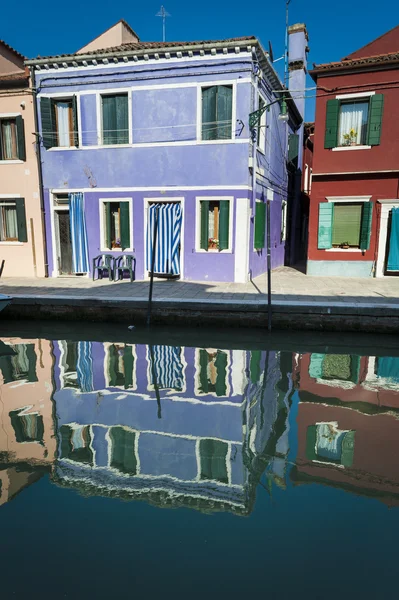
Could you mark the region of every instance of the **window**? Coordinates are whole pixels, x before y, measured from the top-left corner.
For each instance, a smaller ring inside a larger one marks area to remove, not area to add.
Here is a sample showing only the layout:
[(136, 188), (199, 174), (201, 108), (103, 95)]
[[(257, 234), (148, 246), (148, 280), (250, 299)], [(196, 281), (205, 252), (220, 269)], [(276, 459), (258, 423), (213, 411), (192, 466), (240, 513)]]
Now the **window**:
[(207, 251), (209, 250), (218, 251), (225, 250), (230, 248), (230, 200), (210, 200), (200, 200), (200, 248)]
[(24, 198), (17, 198), (13, 199), (0, 199), (0, 242), (27, 242), (27, 232), (25, 208), (25, 202)]
[(292, 164), (294, 168), (298, 168), (299, 146), (299, 135), (294, 133), (289, 133), (288, 140), (288, 162)]
[(123, 473), (134, 476), (137, 472), (137, 461), (135, 453), (135, 447), (136, 433), (120, 426), (110, 427), (109, 434), (111, 445), (111, 457), (110, 466)]
[(349, 382), (355, 384), (359, 383), (360, 364), (360, 356), (356, 355), (322, 354), (313, 353), (311, 356), (309, 368), (309, 376), (315, 379), (330, 380)]
[(64, 352), (62, 364), (63, 368), (62, 372), (63, 380), (63, 387), (68, 388), (74, 388), (79, 389), (79, 385), (77, 369), (78, 355), (78, 342), (66, 341), (63, 344), (63, 350)]
[(60, 427), (60, 457), (66, 459), (85, 464), (93, 465), (93, 452), (90, 446), (92, 439), (89, 425), (84, 425), (75, 424), (71, 425), (64, 425)]
[(37, 414), (19, 414), (24, 412), (24, 408), (19, 410), (10, 412), (9, 415), (11, 420), (11, 424), (15, 433), (17, 443), (34, 442), (42, 442), (44, 432), (43, 417)]
[(202, 88), (202, 140), (220, 140), (232, 138), (232, 97), (233, 91), (232, 86), (228, 86), (222, 85)]
[(77, 104), (77, 100), (76, 96), (61, 99), (57, 99), (42, 97), (40, 102), (43, 144), (45, 148), (59, 147), (64, 148), (75, 147), (79, 146), (78, 133)]
[(127, 199), (123, 201), (103, 201), (103, 212), (104, 234), (103, 245), (104, 249), (117, 250), (124, 250), (130, 248), (131, 244), (131, 237), (130, 233), (131, 217), (130, 203)]
[(287, 226), (287, 203), (286, 201), (282, 201), (281, 212), (281, 242), (282, 242), (286, 240)]
[(101, 97), (102, 107), (102, 132), (103, 136), (102, 143), (105, 145), (110, 145), (129, 144), (129, 138), (128, 93), (123, 94), (105, 95)]
[(25, 149), (24, 127), (23, 118), (19, 115), (12, 117), (0, 117), (0, 160), (8, 161), (11, 160), (26, 160)]
[(108, 347), (107, 365), (108, 377), (107, 385), (111, 387), (122, 387), (125, 389), (133, 388), (133, 380), (134, 360), (132, 346), (123, 345), (121, 344), (113, 344)]
[(323, 422), (308, 427), (306, 439), (306, 455), (308, 460), (340, 465), (345, 467), (349, 467), (353, 466), (355, 438), (355, 431), (347, 430), (339, 430), (337, 422)]
[(36, 365), (37, 359), (34, 344), (19, 344), (11, 346), (15, 354), (11, 356), (4, 356), (0, 357), (0, 369), (2, 373), (4, 384), (5, 384), (17, 381), (25, 381), (33, 383), (38, 381), (36, 371)]
[[(257, 141), (258, 149), (265, 153), (266, 147), (266, 109), (262, 114), (260, 118), (257, 134)], [(259, 97), (259, 110), (263, 109), (266, 104), (262, 97)]]
[(258, 201), (257, 200), (255, 208), (255, 215), (254, 238), (254, 247), (256, 250), (260, 250), (265, 247), (265, 239), (266, 217), (266, 203)]
[(367, 97), (340, 98), (332, 99), (327, 101), (325, 138), (325, 148), (330, 149), (339, 146), (349, 146), (376, 145), (380, 144), (384, 98), (384, 94), (374, 94)]
[(372, 202), (357, 202), (352, 203), (348, 202), (329, 202), (319, 204), (318, 249), (340, 248), (342, 249), (359, 248), (362, 250), (368, 250), (370, 242), (373, 206)]
[(213, 480), (222, 483), (228, 483), (227, 462), (226, 463), (228, 448), (227, 443), (221, 441), (210, 439), (200, 440), (199, 448), (200, 458), (200, 466), (201, 470), (200, 475), (200, 480)]
[(199, 349), (199, 381), (198, 390), (199, 394), (212, 394), (218, 396), (227, 396), (227, 355), (225, 351), (215, 350)]

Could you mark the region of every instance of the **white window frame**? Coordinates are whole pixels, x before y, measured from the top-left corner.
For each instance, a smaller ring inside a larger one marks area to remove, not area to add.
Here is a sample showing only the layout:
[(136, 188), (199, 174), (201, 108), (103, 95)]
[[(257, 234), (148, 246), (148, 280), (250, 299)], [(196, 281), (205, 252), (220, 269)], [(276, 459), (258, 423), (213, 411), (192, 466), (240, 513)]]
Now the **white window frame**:
[[(233, 225), (234, 215), (233, 211), (234, 207), (234, 196), (196, 196), (196, 213), (195, 217), (196, 221), (195, 232), (195, 249), (196, 253), (215, 254), (232, 253), (233, 235)], [(228, 248), (224, 250), (214, 249), (206, 250), (201, 248), (201, 201), (220, 201), (222, 200), (229, 200), (229, 233)]]
[[(374, 90), (370, 92), (365, 92), (342, 94), (336, 95), (334, 99), (341, 100), (355, 100), (368, 99), (376, 93)], [(331, 149), (334, 151), (342, 151), (363, 150), (368, 150), (373, 147), (369, 145), (358, 145), (356, 146), (337, 146)], [(340, 113), (339, 112), (338, 125), (339, 129), (339, 125)]]
[[(259, 143), (257, 142), (257, 149), (264, 155), (266, 155), (266, 144), (267, 122), (267, 110), (266, 108), (261, 116), (258, 129), (260, 133), (256, 136), (259, 138)], [(261, 94), (259, 94), (258, 97), (259, 98), (258, 103), (258, 109), (260, 104), (259, 100), (261, 99), (266, 106), (269, 101)]]
[[(133, 197), (100, 197), (99, 200), (99, 212), (100, 234), (100, 249), (102, 253), (106, 252), (110, 252), (123, 253), (133, 252), (134, 245), (133, 236)], [(106, 225), (104, 221), (104, 204), (108, 202), (112, 203), (115, 202), (129, 202), (129, 214), (130, 244), (129, 248), (124, 249), (120, 248), (116, 248), (110, 249), (105, 247), (105, 227)]]
[[(132, 128), (132, 88), (117, 88), (115, 89), (108, 89), (96, 91), (97, 125), (97, 146), (101, 148), (125, 148), (131, 146), (133, 143)], [(103, 144), (103, 126), (102, 101), (102, 97), (117, 95), (121, 95), (123, 94), (127, 94), (128, 100), (128, 144)]]
[[(237, 82), (234, 80), (219, 80), (217, 81), (203, 82), (197, 85), (197, 144), (222, 144), (235, 142), (236, 137), (236, 114), (237, 92)], [(214, 87), (212, 86), (232, 86), (232, 133), (231, 138), (220, 140), (202, 140), (202, 88)]]

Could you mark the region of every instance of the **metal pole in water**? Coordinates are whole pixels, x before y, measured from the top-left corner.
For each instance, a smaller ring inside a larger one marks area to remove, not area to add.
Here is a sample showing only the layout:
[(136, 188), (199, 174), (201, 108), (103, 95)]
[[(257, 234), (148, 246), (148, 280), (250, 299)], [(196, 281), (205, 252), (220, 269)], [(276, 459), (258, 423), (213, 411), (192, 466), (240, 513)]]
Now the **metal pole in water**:
[(154, 226), (153, 233), (152, 253), (151, 262), (150, 284), (149, 291), (148, 307), (147, 318), (147, 326), (149, 326), (151, 322), (152, 299), (153, 289), (153, 282), (155, 262), (155, 255), (157, 242), (158, 226), (159, 210), (159, 206), (155, 208)]
[(268, 331), (270, 332), (272, 328), (272, 316), (271, 293), (271, 251), (270, 228), (270, 201), (268, 198), (267, 203), (267, 278), (268, 310)]
[(149, 347), (150, 354), (151, 360), (151, 368), (154, 387), (156, 396), (158, 409), (157, 413), (158, 419), (161, 419), (162, 417), (161, 401), (160, 396), (155, 366), (154, 354), (154, 350), (152, 344), (150, 344)]

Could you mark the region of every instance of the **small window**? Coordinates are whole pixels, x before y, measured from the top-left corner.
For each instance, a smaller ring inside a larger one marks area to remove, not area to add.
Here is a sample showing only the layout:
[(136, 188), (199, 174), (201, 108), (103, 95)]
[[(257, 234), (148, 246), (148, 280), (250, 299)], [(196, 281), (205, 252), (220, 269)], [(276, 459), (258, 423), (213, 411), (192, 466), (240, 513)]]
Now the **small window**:
[(104, 233), (103, 246), (105, 249), (116, 250), (124, 250), (130, 248), (131, 241), (130, 236), (130, 226), (131, 218), (130, 201), (123, 201), (111, 202), (105, 201), (103, 205)]
[(218, 350), (199, 349), (199, 374), (198, 388), (199, 394), (212, 394), (221, 397), (227, 395), (227, 374), (228, 376), (227, 366), (228, 358), (226, 352)]
[(200, 480), (213, 480), (222, 483), (228, 483), (227, 460), (228, 444), (219, 440), (207, 439), (200, 440), (199, 447), (201, 473), (200, 474)]
[(0, 201), (0, 241), (4, 242), (7, 241), (18, 241), (18, 229), (17, 214), (16, 203), (13, 201)]
[(1, 154), (2, 160), (16, 160), (19, 158), (18, 153), (17, 127), (16, 123), (16, 119), (1, 119), (0, 123), (1, 133)]
[(109, 434), (111, 445), (111, 457), (110, 466), (125, 474), (133, 476), (137, 474), (137, 461), (135, 453), (135, 448), (136, 434), (132, 431), (119, 426), (110, 427)]
[(360, 244), (360, 240), (363, 204), (363, 203), (354, 204), (342, 203), (334, 204), (333, 216), (332, 239), (332, 243), (333, 247), (348, 248), (359, 248)]
[(129, 389), (133, 387), (133, 381), (134, 359), (132, 346), (130, 346), (119, 344), (111, 344), (107, 350), (107, 364), (108, 378), (107, 385), (111, 387), (121, 387), (125, 389)]
[(76, 147), (79, 145), (77, 107), (77, 96), (73, 96), (65, 98), (57, 98), (57, 99), (45, 97), (41, 98), (40, 104), (43, 144), (45, 148), (59, 147), (64, 148)]
[(218, 251), (225, 250), (230, 248), (230, 233), (229, 228), (230, 214), (230, 204), (229, 200), (202, 200), (200, 203), (200, 245), (201, 249), (207, 250)]
[[(257, 142), (259, 150), (265, 153), (266, 147), (266, 109), (262, 114), (260, 118), (257, 134)], [(265, 106), (265, 102), (262, 97), (259, 97), (259, 110), (262, 110)]]
[(60, 427), (60, 457), (62, 458), (71, 460), (79, 463), (93, 465), (93, 452), (91, 448), (91, 443), (92, 439), (89, 425), (83, 425), (76, 424), (72, 425), (65, 425)]
[(281, 242), (282, 242), (286, 240), (287, 230), (287, 203), (286, 201), (282, 201), (281, 214)]
[(15, 434), (17, 443), (36, 442), (42, 442), (44, 432), (43, 417), (37, 414), (21, 414), (25, 409), (21, 409), (19, 410), (10, 412), (9, 414)]
[(232, 86), (222, 86), (202, 87), (202, 140), (220, 140), (232, 138), (232, 95), (233, 93)]
[(56, 146), (61, 147), (69, 147), (74, 146), (74, 127), (73, 110), (72, 99), (67, 99), (65, 100), (60, 100), (54, 101), (56, 135)]
[(102, 131), (103, 137), (102, 141), (104, 145), (117, 145), (129, 143), (129, 128), (128, 105), (128, 93), (112, 95), (105, 95), (101, 97), (102, 107)]
[(338, 145), (342, 146), (365, 145), (367, 142), (368, 118), (369, 114), (369, 101), (367, 100), (361, 99), (348, 102), (342, 102), (340, 106), (339, 119)]

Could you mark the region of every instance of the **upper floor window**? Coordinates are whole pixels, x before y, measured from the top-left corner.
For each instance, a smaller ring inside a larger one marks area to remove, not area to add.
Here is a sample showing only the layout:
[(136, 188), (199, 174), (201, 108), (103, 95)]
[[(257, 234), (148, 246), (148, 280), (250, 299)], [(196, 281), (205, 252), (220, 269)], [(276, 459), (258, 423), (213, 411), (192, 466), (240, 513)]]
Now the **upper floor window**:
[(43, 144), (45, 148), (59, 147), (64, 148), (75, 147), (79, 146), (78, 135), (77, 102), (76, 96), (61, 98), (52, 98), (42, 97), (40, 102)]
[(6, 161), (11, 160), (26, 160), (25, 151), (24, 126), (22, 117), (18, 115), (14, 117), (2, 117), (0, 114), (0, 160)]
[(122, 94), (104, 95), (101, 96), (102, 113), (102, 143), (105, 145), (117, 145), (129, 143), (129, 128), (128, 93), (120, 93)]
[(357, 97), (353, 96), (328, 100), (327, 105), (325, 139), (325, 148), (330, 148), (350, 146), (378, 145), (380, 141), (383, 110), (383, 106), (384, 94), (376, 94), (368, 96), (362, 96), (361, 94)]
[(202, 140), (220, 140), (232, 138), (232, 101), (233, 91), (232, 86), (219, 85), (217, 86), (206, 87), (202, 88)]
[(365, 145), (367, 141), (368, 116), (369, 112), (369, 101), (359, 100), (344, 102), (340, 105), (338, 143), (340, 146), (359, 145)]

